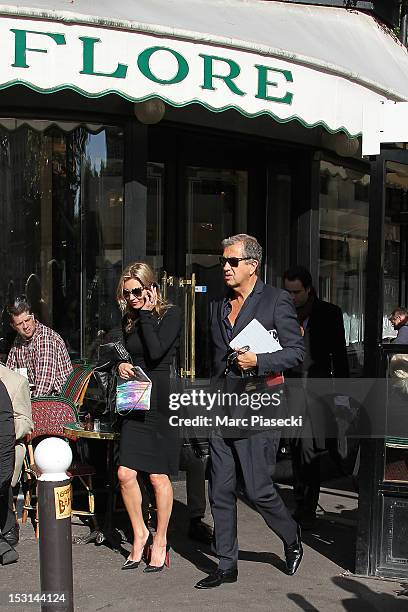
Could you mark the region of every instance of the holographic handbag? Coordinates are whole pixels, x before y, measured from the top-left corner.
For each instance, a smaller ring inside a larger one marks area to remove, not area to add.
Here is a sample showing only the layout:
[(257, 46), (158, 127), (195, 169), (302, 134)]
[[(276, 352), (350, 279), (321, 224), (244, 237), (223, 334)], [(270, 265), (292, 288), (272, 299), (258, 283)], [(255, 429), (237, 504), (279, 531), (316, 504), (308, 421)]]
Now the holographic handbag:
[(133, 411), (148, 411), (150, 408), (150, 400), (151, 396), (152, 382), (145, 373), (139, 366), (135, 366), (134, 369), (135, 378), (131, 380), (125, 380), (119, 377), (117, 378), (116, 397), (116, 412), (120, 415), (126, 415)]

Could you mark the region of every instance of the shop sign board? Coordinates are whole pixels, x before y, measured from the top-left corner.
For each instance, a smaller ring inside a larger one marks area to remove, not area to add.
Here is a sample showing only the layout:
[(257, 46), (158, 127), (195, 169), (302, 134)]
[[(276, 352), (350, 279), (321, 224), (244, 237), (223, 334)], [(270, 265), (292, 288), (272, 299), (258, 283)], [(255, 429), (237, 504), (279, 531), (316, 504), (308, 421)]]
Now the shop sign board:
[(50, 93), (68, 88), (88, 97), (97, 97), (112, 93), (118, 94), (131, 101), (137, 102), (156, 97), (176, 107), (197, 103), (215, 112), (233, 108), (250, 117), (266, 114), (281, 122), (296, 120), (308, 127), (320, 125), (333, 132), (343, 130), (352, 137), (362, 133), (363, 108), (368, 108), (385, 99), (382, 95), (342, 76), (279, 58), (262, 55), (253, 52), (142, 33), (87, 25), (5, 17), (0, 19), (0, 31), (2, 50), (0, 61), (0, 89), (21, 83), (41, 93)]

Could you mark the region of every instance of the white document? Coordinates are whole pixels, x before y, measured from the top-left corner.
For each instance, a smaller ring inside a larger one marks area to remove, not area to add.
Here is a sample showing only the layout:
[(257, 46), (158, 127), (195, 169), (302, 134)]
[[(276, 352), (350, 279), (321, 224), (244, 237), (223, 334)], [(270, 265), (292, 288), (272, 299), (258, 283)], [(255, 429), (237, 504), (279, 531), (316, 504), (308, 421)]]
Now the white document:
[(23, 367), (21, 368), (16, 368), (13, 370), (17, 373), (18, 373), (24, 377), (28, 380), (28, 372), (27, 368)]
[(257, 319), (253, 319), (230, 343), (230, 347), (233, 349), (241, 348), (245, 346), (249, 346), (249, 351), (259, 354), (266, 353), (272, 353), (283, 349), (277, 338), (276, 330), (272, 330), (268, 331)]

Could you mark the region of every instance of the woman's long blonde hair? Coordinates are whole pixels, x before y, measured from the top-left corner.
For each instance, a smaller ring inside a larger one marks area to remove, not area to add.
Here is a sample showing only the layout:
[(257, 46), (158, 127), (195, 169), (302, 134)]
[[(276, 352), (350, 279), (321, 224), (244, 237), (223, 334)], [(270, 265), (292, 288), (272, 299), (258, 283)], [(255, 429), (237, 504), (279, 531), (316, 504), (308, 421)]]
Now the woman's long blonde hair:
[(127, 280), (134, 279), (139, 281), (143, 287), (149, 288), (154, 284), (157, 294), (157, 302), (154, 311), (159, 319), (165, 314), (170, 305), (167, 301), (162, 298), (159, 285), (157, 283), (156, 276), (152, 268), (147, 264), (143, 262), (134, 262), (126, 267), (122, 273), (117, 286), (116, 299), (122, 312), (126, 316), (125, 325), (125, 331), (130, 332), (134, 325), (138, 313), (129, 307), (128, 302), (124, 299), (123, 292), (123, 288), (124, 284)]

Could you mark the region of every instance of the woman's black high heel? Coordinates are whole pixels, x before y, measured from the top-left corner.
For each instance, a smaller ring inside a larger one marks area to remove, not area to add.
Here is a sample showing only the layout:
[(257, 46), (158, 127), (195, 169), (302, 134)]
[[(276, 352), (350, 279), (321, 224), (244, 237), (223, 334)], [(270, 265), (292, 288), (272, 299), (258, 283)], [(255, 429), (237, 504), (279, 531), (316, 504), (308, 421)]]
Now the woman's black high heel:
[(144, 568), (143, 572), (146, 573), (154, 573), (162, 571), (164, 567), (165, 566), (169, 568), (170, 567), (169, 552), (170, 546), (166, 544), (166, 551), (164, 563), (160, 566), (153, 566), (149, 564)]
[(153, 540), (152, 534), (150, 532), (149, 534), (143, 548), (141, 559), (137, 561), (128, 558), (123, 565), (121, 570), (137, 569), (139, 565), (142, 560), (146, 563), (148, 563), (150, 559), (150, 553), (151, 547)]

